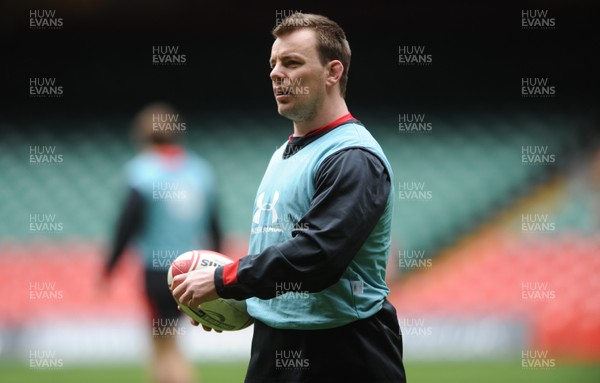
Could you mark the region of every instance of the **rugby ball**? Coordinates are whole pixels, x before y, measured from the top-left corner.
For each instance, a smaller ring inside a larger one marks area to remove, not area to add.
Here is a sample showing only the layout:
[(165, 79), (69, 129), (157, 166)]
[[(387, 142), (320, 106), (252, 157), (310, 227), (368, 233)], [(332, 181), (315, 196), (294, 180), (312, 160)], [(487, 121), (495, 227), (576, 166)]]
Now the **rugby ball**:
[[(249, 326), (253, 323), (253, 318), (247, 313), (246, 302), (229, 299), (219, 298), (215, 300), (203, 303), (198, 307), (189, 307), (179, 302), (177, 302), (180, 307), (186, 314), (199, 323), (217, 330), (226, 331), (234, 331), (243, 329)], [(172, 263), (168, 271), (168, 284), (170, 288), (174, 277), (181, 274), (208, 267), (213, 268), (234, 262), (231, 259), (222, 254), (213, 251), (205, 250), (195, 250), (186, 252), (178, 256)]]

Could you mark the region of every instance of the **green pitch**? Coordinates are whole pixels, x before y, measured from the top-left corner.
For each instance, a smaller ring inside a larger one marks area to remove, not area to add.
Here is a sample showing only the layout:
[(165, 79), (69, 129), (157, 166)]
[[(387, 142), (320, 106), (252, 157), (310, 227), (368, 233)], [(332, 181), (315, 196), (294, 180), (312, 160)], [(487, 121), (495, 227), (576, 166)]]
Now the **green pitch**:
[[(480, 362), (471, 361), (458, 363), (446, 362), (424, 363), (407, 363), (407, 374), (409, 383), (430, 383), (445, 382), (468, 383), (505, 383), (509, 382), (538, 383), (564, 383), (568, 382), (587, 383), (596, 383), (600, 381), (600, 363), (594, 364), (582, 364), (557, 362), (556, 367), (548, 369), (523, 369), (518, 361)], [(144, 368), (140, 366), (118, 366), (63, 368), (52, 370), (35, 370), (23, 365), (0, 362), (0, 382), (5, 383), (94, 383), (115, 382), (146, 383)], [(246, 363), (227, 364), (211, 364), (198, 364), (198, 370), (203, 383), (236, 383), (243, 382), (246, 367)]]

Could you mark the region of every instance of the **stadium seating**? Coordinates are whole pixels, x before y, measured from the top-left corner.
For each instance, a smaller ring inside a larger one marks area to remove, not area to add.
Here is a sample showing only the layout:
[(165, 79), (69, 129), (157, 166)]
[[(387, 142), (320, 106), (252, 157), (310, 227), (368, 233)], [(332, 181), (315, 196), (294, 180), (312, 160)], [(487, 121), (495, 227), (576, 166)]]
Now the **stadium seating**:
[[(490, 115), (468, 116), (445, 115), (425, 116), (433, 124), (430, 132), (407, 133), (398, 131), (397, 114), (384, 111), (361, 118), (382, 145), (395, 171), (395, 189), (406, 182), (420, 185), (430, 198), (396, 200), (394, 239), (402, 248), (424, 251), (429, 256), (471, 229), (534, 185), (553, 169), (552, 165), (526, 165), (521, 162), (521, 147), (527, 145), (547, 146), (550, 152), (558, 156), (568, 153), (576, 142), (581, 129), (559, 116), (541, 117), (517, 114), (502, 120)], [(0, 193), (4, 202), (0, 206), (1, 232), (4, 237), (25, 240), (42, 237), (50, 239), (81, 238), (107, 240), (123, 196), (121, 175), (123, 166), (134, 153), (133, 144), (129, 141), (128, 122), (124, 119), (108, 118), (100, 122), (83, 121), (66, 123), (55, 122), (45, 126), (29, 123), (4, 124), (5, 139), (0, 143), (1, 156)], [(270, 115), (257, 114), (252, 117), (226, 121), (213, 115), (189, 116), (186, 134), (186, 145), (213, 163), (219, 178), (223, 224), (226, 232), (246, 235), (249, 229), (249, 218), (252, 213), (254, 195), (272, 152), (285, 141), (290, 131), (289, 121)], [(32, 213), (56, 214), (56, 220), (65, 224), (61, 232), (31, 232), (27, 221)], [(30, 164), (29, 159), (30, 146), (49, 146), (62, 156), (62, 162), (53, 164)]]
[[(533, 346), (579, 356), (600, 356), (600, 306), (595, 298), (600, 292), (596, 276), (600, 271), (598, 242), (593, 239), (594, 221), (585, 200), (566, 194), (567, 184), (556, 163), (528, 164), (522, 162), (523, 146), (547, 147), (562, 165), (577, 151), (589, 125), (558, 115), (512, 114), (502, 118), (487, 114), (463, 116), (438, 114), (425, 117), (433, 124), (431, 132), (399, 132), (396, 113), (383, 111), (360, 117), (385, 150), (395, 172), (396, 205), (393, 232), (394, 247), (390, 261), (390, 299), (402, 315), (424, 314), (442, 316), (452, 314), (517, 316), (531, 325)], [(0, 276), (5, 282), (0, 287), (0, 327), (16, 327), (40, 318), (65, 317), (139, 317), (148, 310), (142, 298), (140, 265), (134, 257), (128, 257), (118, 267), (110, 290), (102, 292), (98, 279), (106, 249), (124, 193), (121, 177), (123, 166), (135, 153), (126, 119), (107, 117), (104, 121), (54, 122), (44, 126), (26, 122), (0, 124), (4, 137), (0, 144)], [(274, 149), (284, 143), (290, 131), (288, 120), (257, 114), (252, 117), (225, 121), (213, 115), (189, 116), (185, 145), (213, 163), (219, 179), (221, 218), (228, 239), (225, 252), (235, 257), (244, 255), (256, 188)], [(516, 231), (520, 212), (541, 207), (551, 212), (557, 230), (544, 234), (543, 241)], [(520, 298), (523, 280), (546, 282), (560, 299), (528, 303)], [(433, 259), (430, 267), (409, 274), (407, 268), (398, 271), (398, 250), (416, 250)], [(29, 281), (54, 283), (53, 289), (64, 294), (64, 299), (31, 300)], [(52, 164), (29, 163), (31, 146), (53, 147), (63, 160)], [(33, 231), (29, 224), (31, 214), (53, 214), (64, 230)], [(422, 185), (423, 198), (412, 199), (400, 198), (399, 190), (405, 185)]]

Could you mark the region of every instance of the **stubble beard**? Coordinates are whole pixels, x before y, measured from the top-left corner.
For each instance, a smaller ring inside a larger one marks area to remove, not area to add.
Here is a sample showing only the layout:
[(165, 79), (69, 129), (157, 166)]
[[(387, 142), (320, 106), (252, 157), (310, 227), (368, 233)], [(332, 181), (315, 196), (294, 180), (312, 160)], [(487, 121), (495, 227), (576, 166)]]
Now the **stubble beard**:
[(319, 111), (322, 104), (323, 98), (323, 94), (317, 94), (311, 101), (300, 104), (297, 104), (293, 107), (287, 110), (279, 111), (279, 114), (295, 122), (302, 122), (309, 121), (315, 118)]

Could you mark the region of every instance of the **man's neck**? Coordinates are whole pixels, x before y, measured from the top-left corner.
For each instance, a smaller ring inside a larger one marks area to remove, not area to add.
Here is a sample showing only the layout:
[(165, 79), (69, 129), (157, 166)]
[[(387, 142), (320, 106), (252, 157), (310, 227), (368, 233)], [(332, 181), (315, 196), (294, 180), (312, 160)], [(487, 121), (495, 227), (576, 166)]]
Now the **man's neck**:
[(332, 105), (324, 105), (319, 113), (313, 118), (307, 121), (294, 121), (294, 136), (303, 136), (311, 131), (326, 125), (334, 121), (340, 117), (349, 113), (347, 106), (344, 100), (342, 99), (337, 101)]

